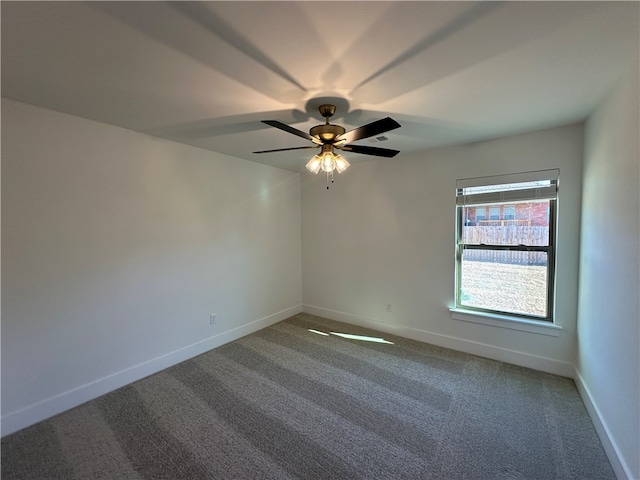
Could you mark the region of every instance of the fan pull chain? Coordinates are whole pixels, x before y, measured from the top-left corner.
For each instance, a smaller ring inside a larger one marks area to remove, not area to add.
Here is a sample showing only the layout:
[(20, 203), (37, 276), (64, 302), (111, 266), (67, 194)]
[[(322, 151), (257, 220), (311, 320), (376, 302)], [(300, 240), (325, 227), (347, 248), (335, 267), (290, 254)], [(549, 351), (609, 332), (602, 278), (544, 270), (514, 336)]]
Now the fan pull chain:
[(333, 172), (333, 171), (329, 172), (326, 172), (327, 178), (327, 190), (329, 190), (329, 176), (331, 179), (331, 183), (334, 183)]

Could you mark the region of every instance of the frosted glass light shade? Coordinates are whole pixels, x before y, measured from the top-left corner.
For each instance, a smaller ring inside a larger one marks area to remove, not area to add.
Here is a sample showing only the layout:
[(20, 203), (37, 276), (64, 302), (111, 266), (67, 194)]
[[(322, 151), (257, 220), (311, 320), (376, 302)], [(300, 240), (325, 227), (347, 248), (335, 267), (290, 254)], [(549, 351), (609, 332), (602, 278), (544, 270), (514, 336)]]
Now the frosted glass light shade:
[(341, 173), (350, 166), (349, 162), (340, 155), (334, 153), (331, 145), (324, 145), (323, 150), (320, 154), (316, 155), (306, 164), (306, 168), (312, 173), (317, 174), (321, 170), (328, 174), (336, 170)]
[(334, 158), (336, 170), (340, 173), (341, 173), (345, 170), (350, 166), (349, 162), (340, 155), (335, 155)]
[(331, 152), (323, 152), (322, 155), (321, 167), (323, 171), (329, 173), (333, 171), (335, 167), (334, 156)]
[(315, 174), (318, 174), (319, 170), (320, 170), (322, 161), (320, 155), (316, 155), (306, 164), (306, 168), (311, 172)]

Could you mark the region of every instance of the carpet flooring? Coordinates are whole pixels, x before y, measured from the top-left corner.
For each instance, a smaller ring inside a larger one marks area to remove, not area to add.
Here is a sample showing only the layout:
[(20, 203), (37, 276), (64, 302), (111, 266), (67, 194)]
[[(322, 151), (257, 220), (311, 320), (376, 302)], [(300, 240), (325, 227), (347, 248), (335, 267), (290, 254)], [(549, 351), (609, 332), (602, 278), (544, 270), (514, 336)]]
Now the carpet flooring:
[(298, 315), (122, 388), (2, 439), (2, 479), (488, 479), (615, 479), (614, 474), (572, 380), (417, 342), (306, 314)]

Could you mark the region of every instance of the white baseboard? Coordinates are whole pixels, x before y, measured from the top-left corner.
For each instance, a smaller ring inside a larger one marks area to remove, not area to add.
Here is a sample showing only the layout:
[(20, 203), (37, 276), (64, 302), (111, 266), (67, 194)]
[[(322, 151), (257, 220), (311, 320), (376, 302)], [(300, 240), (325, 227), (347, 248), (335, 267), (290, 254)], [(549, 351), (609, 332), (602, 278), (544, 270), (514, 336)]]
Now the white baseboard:
[(611, 437), (609, 429), (582, 378), (574, 366), (568, 363), (431, 332), (406, 326), (390, 324), (369, 318), (310, 305), (297, 305), (213, 336), (113, 374), (10, 413), (0, 419), (1, 436), (4, 436), (56, 415), (128, 384), (269, 326), (301, 312), (309, 313), (334, 320), (361, 326), (447, 348), (567, 377), (574, 379), (579, 393), (596, 429), (616, 476), (620, 479), (633, 479), (630, 469), (621, 455), (616, 443)]
[(301, 307), (303, 312), (378, 330), (384, 332), (467, 353), (558, 375), (570, 378), (574, 377), (575, 369), (574, 365), (570, 363), (556, 360), (485, 344), (469, 340), (453, 337), (407, 326), (391, 324), (360, 316), (305, 304)]
[(597, 405), (594, 401), (589, 389), (577, 369), (575, 370), (574, 379), (579, 393), (600, 439), (606, 454), (618, 479), (627, 479), (632, 480), (635, 478), (632, 474), (611, 434), (606, 422), (605, 422)]
[(300, 304), (294, 306), (197, 342), (139, 364), (54, 396), (3, 416), (0, 422), (1, 435), (4, 436), (56, 415), (109, 392), (167, 368), (276, 323), (303, 311)]

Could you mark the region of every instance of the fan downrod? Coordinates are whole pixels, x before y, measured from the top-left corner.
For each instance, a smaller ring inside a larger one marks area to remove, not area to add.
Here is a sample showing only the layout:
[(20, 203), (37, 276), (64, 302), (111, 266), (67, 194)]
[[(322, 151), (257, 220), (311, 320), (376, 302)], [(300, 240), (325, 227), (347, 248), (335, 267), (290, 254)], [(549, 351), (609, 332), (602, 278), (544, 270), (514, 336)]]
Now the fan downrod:
[(341, 126), (335, 125), (329, 123), (329, 118), (335, 114), (336, 108), (334, 105), (328, 104), (324, 104), (319, 107), (320, 114), (326, 119), (326, 123), (323, 125), (318, 125), (311, 128), (309, 132), (312, 136), (319, 138), (323, 143), (328, 142), (332, 142), (337, 137), (345, 133), (346, 130)]

